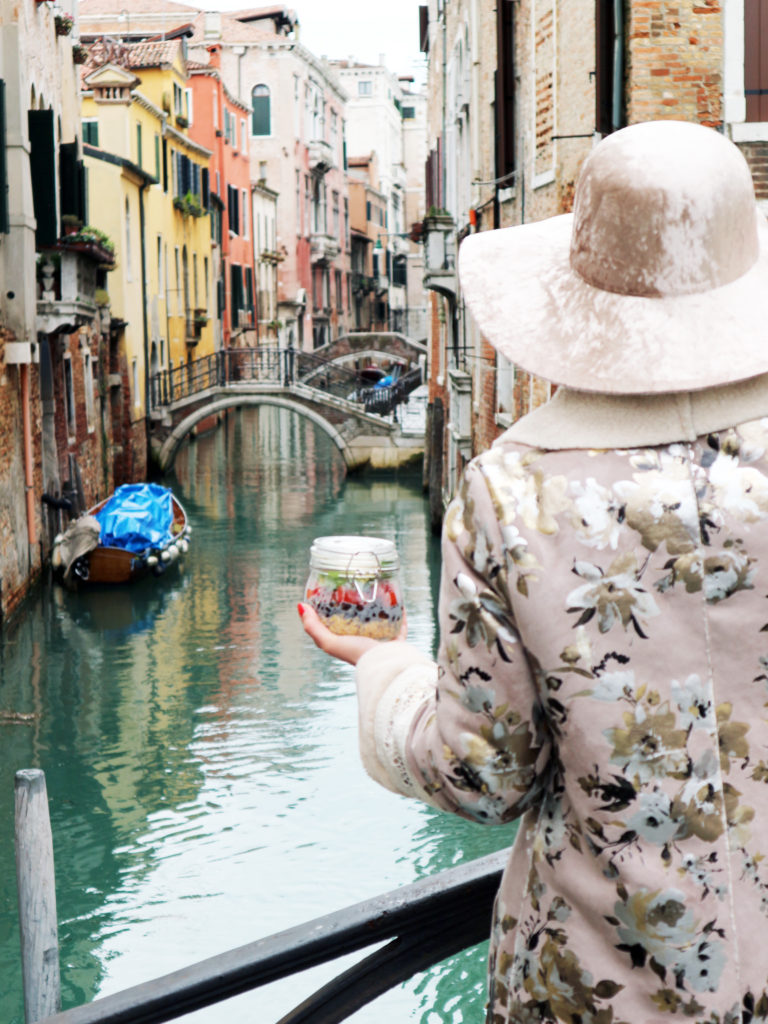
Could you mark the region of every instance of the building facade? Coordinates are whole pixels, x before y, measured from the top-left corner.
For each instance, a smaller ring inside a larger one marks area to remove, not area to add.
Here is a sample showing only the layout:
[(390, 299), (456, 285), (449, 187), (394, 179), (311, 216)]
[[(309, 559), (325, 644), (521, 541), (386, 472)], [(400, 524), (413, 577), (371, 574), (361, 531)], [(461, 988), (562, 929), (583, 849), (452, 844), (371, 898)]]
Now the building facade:
[(210, 151), (209, 188), (213, 246), (213, 276), (216, 298), (217, 348), (254, 346), (257, 342), (256, 284), (254, 262), (254, 220), (251, 195), (250, 130), (251, 110), (226, 88), (220, 73), (221, 47), (215, 44), (208, 47), (208, 61), (205, 65), (194, 63), (189, 71), (193, 114), (189, 126), (190, 136)]
[(214, 43), (221, 47), (221, 74), (229, 89), (251, 107), (251, 181), (262, 182), (279, 196), (279, 215), (275, 242), (278, 300), (276, 327), (279, 343), (305, 349), (318, 348), (347, 331), (349, 324), (349, 272), (348, 199), (344, 161), (344, 94), (331, 70), (298, 42), (296, 17), (288, 8), (278, 7), (197, 16), (192, 44), (195, 57)]
[(347, 149), (351, 175), (374, 153), (376, 158), (376, 188), (384, 198), (383, 221), (374, 228), (374, 278), (378, 285), (385, 281), (383, 293), (377, 294), (376, 301), (385, 320), (384, 329), (403, 333), (418, 340), (425, 339), (425, 302), (420, 265), (420, 247), (410, 239), (412, 223), (423, 218), (424, 177), (425, 95), (412, 89), (412, 78), (400, 78), (383, 65), (367, 65), (348, 60), (336, 60), (331, 62), (347, 95)]
[(105, 454), (110, 442), (110, 421), (102, 398), (105, 369), (103, 324), (96, 298), (115, 260), (115, 245), (90, 229), (79, 112), (78, 75), (84, 54), (77, 41), (77, 9), (72, 1), (54, 7), (29, 0), (0, 3), (0, 95), (0, 278), (0, 364), (0, 615), (13, 613), (42, 567), (63, 517), (99, 498), (111, 486), (111, 472)]
[(428, 60), (426, 216), (422, 224), (426, 282), (431, 294), (430, 327), (430, 476), (434, 526), (468, 458), (489, 444), (511, 422), (551, 396), (551, 386), (497, 357), (465, 312), (456, 276), (456, 254), (462, 239), (470, 232), (517, 224), (570, 212), (580, 167), (596, 140), (628, 123), (659, 118), (692, 120), (723, 131), (741, 147), (752, 169), (759, 202), (768, 198), (768, 111), (762, 98), (766, 88), (768, 21), (759, 0), (711, 0), (695, 6), (625, 0), (569, 4), (559, 0), (432, 0), (420, 8), (419, 39)]

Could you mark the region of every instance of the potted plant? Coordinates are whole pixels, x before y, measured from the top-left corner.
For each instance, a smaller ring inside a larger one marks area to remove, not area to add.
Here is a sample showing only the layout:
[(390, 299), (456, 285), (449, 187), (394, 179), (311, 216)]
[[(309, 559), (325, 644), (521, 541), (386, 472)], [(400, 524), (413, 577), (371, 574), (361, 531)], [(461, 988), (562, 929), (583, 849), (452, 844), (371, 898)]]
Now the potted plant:
[(85, 64), (88, 58), (89, 52), (86, 46), (79, 43), (74, 43), (72, 50), (72, 56), (74, 64)]
[(115, 264), (115, 247), (113, 242), (106, 233), (100, 229), (90, 225), (85, 225), (74, 233), (66, 235), (58, 242), (62, 249), (73, 249), (87, 254), (104, 266), (112, 268)]
[(181, 114), (177, 114), (175, 118), (176, 123), (177, 127), (184, 129), (188, 127), (189, 122), (187, 117)]
[(66, 36), (71, 33), (74, 23), (74, 18), (68, 14), (62, 13), (56, 13), (54, 17), (55, 30), (57, 35)]
[(62, 227), (65, 237), (76, 233), (82, 226), (82, 222), (75, 214), (63, 214), (61, 218)]

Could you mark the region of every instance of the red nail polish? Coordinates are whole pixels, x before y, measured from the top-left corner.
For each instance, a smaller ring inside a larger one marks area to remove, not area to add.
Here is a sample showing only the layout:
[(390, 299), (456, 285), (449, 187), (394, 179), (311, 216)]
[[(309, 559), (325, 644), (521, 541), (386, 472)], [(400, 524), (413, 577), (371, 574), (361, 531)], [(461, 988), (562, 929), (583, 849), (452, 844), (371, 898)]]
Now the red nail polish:
[(305, 612), (303, 605), (300, 603), (297, 604), (297, 609), (300, 616), (301, 617), (303, 617)]

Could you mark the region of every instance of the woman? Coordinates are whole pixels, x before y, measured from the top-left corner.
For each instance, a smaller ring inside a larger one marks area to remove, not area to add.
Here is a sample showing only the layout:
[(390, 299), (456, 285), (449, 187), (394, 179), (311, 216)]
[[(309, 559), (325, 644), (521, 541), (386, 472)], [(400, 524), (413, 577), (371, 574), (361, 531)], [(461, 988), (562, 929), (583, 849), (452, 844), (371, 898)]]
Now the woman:
[(680, 1020), (721, 1024), (768, 1019), (768, 862), (763, 860), (768, 815), (768, 226), (756, 208), (749, 170), (737, 148), (713, 130), (675, 121), (634, 125), (603, 140), (584, 163), (572, 216), (472, 236), (461, 246), (460, 271), (463, 293), (488, 340), (513, 362), (561, 386), (550, 403), (519, 421), (469, 466), (444, 523), (438, 664), (402, 641), (386, 644), (329, 634), (309, 608), (301, 607), (305, 630), (321, 648), (356, 665), (362, 756), (368, 772), (386, 787), (491, 825), (523, 816), (497, 900), (492, 929), (488, 1021), (652, 1024)]

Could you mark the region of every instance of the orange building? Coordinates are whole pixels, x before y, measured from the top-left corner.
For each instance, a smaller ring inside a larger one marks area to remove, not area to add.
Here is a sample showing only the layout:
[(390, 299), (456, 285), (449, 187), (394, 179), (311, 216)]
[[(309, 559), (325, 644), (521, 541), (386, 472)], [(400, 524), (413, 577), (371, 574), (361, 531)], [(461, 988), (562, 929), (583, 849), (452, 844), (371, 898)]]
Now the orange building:
[(198, 143), (211, 151), (210, 180), (213, 255), (221, 336), (218, 342), (221, 347), (253, 346), (258, 343), (250, 172), (250, 108), (238, 100), (225, 86), (220, 75), (221, 46), (213, 45), (208, 48), (210, 64), (189, 63), (193, 113), (188, 134)]

